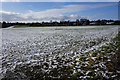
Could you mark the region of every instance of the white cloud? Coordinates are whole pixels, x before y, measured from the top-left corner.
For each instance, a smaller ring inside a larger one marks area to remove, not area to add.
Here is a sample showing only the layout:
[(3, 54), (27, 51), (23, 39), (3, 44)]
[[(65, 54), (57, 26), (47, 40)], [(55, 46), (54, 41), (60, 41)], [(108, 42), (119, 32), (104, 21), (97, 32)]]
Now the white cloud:
[[(1, 14), (2, 12), (2, 20), (5, 21), (43, 21), (56, 20), (71, 19), (69, 20), (77, 19), (81, 18), (81, 16), (72, 14), (74, 12), (79, 12), (85, 10), (97, 8), (109, 6), (116, 5), (116, 3), (112, 3), (108, 4), (93, 4), (89, 5), (91, 4), (87, 5), (66, 5), (62, 7), (64, 8), (58, 9), (49, 9), (44, 11), (36, 12), (29, 10), (28, 13), (24, 14), (22, 13), (16, 13), (12, 12), (0, 11)], [(70, 13), (73, 15), (67, 15), (69, 16), (64, 15), (62, 15), (66, 13)], [(89, 17), (85, 16), (88, 18), (92, 18), (93, 17)], [(98, 16), (93, 16), (96, 17)]]
[(26, 16), (24, 14), (12, 12), (2, 11), (0, 11), (0, 14), (2, 14), (2, 19), (0, 16), (1, 19), (0, 20), (5, 21), (17, 21), (20, 20), (18, 21), (27, 20)]
[(66, 13), (69, 13), (83, 11), (84, 10), (96, 8), (110, 6), (114, 5), (117, 3), (113, 3), (109, 4), (99, 4), (85, 5), (67, 5), (60, 9), (51, 9), (43, 11), (38, 12), (30, 11), (29, 12), (29, 13), (25, 14), (30, 16), (31, 15), (35, 18), (47, 17), (56, 16)]
[(77, 15), (72, 15), (74, 14), (67, 16), (64, 15), (60, 14), (62, 15), (52, 16), (48, 16), (42, 15), (44, 16), (39, 16), (39, 15), (35, 13), (36, 14), (31, 15), (31, 13), (29, 14), (30, 13), (24, 14), (16, 13), (12, 12), (0, 11), (1, 14), (2, 12), (2, 19), (0, 19), (0, 20), (5, 21), (24, 21), (22, 22), (27, 21), (45, 21), (56, 20), (60, 20), (71, 19), (69, 20), (74, 19), (81, 18), (81, 17)]

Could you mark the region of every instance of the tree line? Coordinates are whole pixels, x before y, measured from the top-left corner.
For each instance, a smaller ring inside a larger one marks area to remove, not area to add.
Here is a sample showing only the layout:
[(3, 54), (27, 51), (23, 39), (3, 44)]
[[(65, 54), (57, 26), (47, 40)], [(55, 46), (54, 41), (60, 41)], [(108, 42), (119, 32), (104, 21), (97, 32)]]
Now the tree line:
[(120, 20), (93, 20), (91, 21), (87, 19), (76, 19), (76, 21), (72, 21), (68, 20), (67, 21), (63, 21), (57, 22), (59, 21), (52, 21), (52, 20), (49, 22), (36, 22), (28, 23), (14, 22), (15, 23), (11, 22), (5, 22), (7, 21), (0, 22), (1, 29), (2, 28), (6, 28), (12, 26), (18, 25), (19, 26), (25, 26), (29, 27), (33, 26), (31, 27), (37, 26), (35, 27), (40, 26), (44, 26), (42, 27), (47, 26), (75, 26), (90, 25), (120, 25)]

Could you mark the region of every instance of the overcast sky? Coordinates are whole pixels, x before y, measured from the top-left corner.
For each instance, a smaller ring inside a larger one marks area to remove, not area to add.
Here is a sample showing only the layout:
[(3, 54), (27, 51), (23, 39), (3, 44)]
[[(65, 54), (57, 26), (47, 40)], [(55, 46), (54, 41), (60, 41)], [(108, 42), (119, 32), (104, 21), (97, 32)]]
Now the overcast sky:
[[(2, 21), (34, 21), (45, 21), (56, 20), (54, 21), (63, 20), (74, 20), (82, 18), (86, 18), (91, 20), (100, 19), (118, 19), (118, 3), (116, 2), (3, 2), (2, 5), (2, 11), (1, 9), (0, 13), (2, 13)], [(86, 0), (89, 1), (98, 1), (96, 0)], [(116, 1), (114, 0), (105, 0), (108, 1)], [(60, 1), (58, 0), (50, 0), (53, 1)], [(14, 1), (18, 1), (18, 0), (14, 0)], [(66, 1), (68, 0), (64, 0), (62, 1)], [(19, 1), (23, 1), (21, 0), (19, 0)]]

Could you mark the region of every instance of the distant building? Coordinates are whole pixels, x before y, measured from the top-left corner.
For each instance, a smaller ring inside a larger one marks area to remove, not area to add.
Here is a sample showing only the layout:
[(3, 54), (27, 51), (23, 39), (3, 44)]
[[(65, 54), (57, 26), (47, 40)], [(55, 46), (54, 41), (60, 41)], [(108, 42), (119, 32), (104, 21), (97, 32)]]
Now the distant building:
[(115, 23), (113, 22), (108, 22), (105, 24), (110, 24), (110, 25)]

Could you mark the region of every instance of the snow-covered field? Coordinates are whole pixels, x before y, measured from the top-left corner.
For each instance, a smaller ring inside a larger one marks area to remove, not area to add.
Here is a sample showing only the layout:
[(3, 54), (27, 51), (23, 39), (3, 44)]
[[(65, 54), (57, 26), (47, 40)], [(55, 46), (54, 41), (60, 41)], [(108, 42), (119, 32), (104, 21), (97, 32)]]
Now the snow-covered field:
[(115, 37), (118, 32), (118, 26), (83, 26), (81, 27), (40, 27), (32, 28), (34, 27), (28, 28), (11, 28), (7, 29), (7, 28), (2, 30), (2, 55), (0, 59), (2, 59), (2, 69), (0, 73), (5, 75), (8, 71), (13, 71), (19, 66), (27, 65), (30, 66), (41, 65), (41, 69), (43, 73), (48, 73), (52, 71), (53, 69), (60, 68), (63, 66), (72, 66), (72, 61), (77, 60), (79, 60), (78, 57), (82, 57), (83, 55), (82, 53), (86, 52), (93, 49), (105, 44), (106, 43), (108, 43), (111, 39)]

